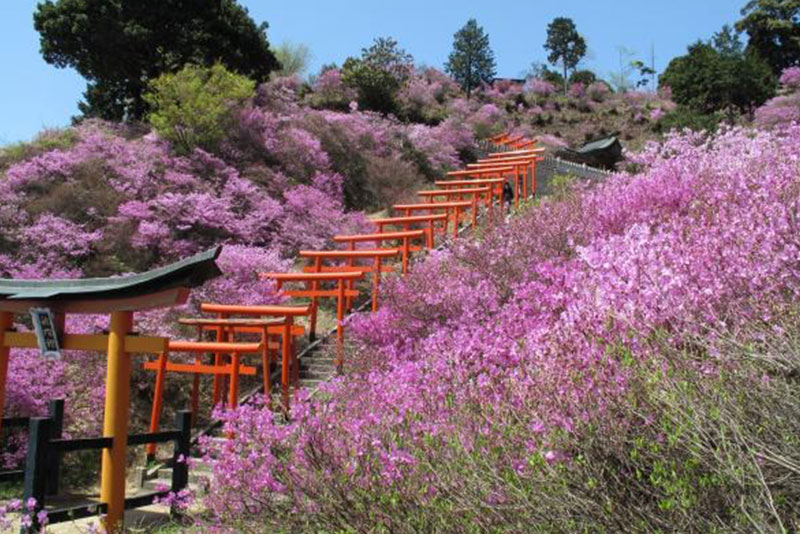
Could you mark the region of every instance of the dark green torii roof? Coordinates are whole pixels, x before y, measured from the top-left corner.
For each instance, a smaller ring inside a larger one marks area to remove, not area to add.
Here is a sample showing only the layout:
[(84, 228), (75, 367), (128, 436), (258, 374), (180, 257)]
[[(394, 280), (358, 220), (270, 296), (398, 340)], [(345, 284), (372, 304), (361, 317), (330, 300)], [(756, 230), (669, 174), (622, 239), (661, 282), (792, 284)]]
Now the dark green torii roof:
[(223, 248), (219, 246), (209, 250), (166, 266), (142, 273), (119, 277), (60, 280), (30, 280), (0, 279), (0, 300), (61, 301), (101, 300), (120, 299), (145, 296), (176, 288), (194, 288), (222, 274), (215, 261)]

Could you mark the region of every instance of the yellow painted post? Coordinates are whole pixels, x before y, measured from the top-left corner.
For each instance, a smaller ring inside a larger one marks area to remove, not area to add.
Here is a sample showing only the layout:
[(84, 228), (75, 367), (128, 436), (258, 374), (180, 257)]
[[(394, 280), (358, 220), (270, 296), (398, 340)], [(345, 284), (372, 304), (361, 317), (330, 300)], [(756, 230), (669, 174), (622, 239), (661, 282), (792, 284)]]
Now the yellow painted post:
[(4, 410), (6, 383), (10, 354), (10, 348), (4, 346), (4, 333), (12, 327), (13, 319), (13, 314), (9, 312), (0, 312), (0, 431), (2, 428), (2, 419)]
[(107, 360), (107, 374), (103, 436), (113, 438), (113, 448), (103, 450), (102, 457), (101, 486), (101, 501), (107, 503), (108, 509), (104, 524), (106, 532), (111, 533), (121, 532), (123, 527), (126, 473), (127, 440), (129, 421), (131, 358), (124, 351), (125, 336), (132, 331), (132, 312), (117, 311), (112, 313), (108, 339)]

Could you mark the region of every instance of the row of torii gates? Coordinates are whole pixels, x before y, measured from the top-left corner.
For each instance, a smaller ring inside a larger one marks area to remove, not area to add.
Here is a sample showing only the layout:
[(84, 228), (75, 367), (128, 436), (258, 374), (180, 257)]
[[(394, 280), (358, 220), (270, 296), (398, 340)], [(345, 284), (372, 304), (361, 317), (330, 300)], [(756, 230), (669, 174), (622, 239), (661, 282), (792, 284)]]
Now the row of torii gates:
[[(362, 291), (358, 286), (368, 275), (372, 311), (378, 310), (380, 282), (384, 273), (409, 271), (412, 253), (434, 249), (438, 238), (457, 238), (460, 224), (476, 226), (482, 209), (488, 222), (504, 217), (507, 201), (518, 207), (521, 200), (536, 193), (536, 165), (545, 149), (536, 148), (536, 141), (504, 133), (490, 139), (493, 152), (463, 169), (447, 173), (447, 179), (435, 182), (436, 189), (419, 191), (420, 202), (394, 205), (395, 216), (372, 219), (374, 233), (335, 236), (332, 240), (343, 248), (300, 251), (298, 257), (308, 263), (298, 272), (257, 273), (263, 279), (273, 280), (285, 297), (305, 299), (306, 304), (252, 306), (203, 303), (200, 310), (208, 316), (179, 319), (180, 324), (197, 329), (199, 339), (183, 341), (139, 335), (133, 328), (134, 312), (185, 304), (189, 291), (221, 273), (215, 263), (221, 247), (154, 271), (120, 278), (53, 281), (0, 280), (0, 431), (2, 427), (6, 383), (11, 349), (34, 349), (40, 346), (36, 334), (15, 329), (15, 314), (27, 313), (31, 308), (48, 308), (53, 313), (60, 349), (107, 352), (107, 367), (100, 500), (107, 508), (104, 525), (109, 533), (122, 528), (125, 505), (126, 456), (129, 438), (130, 379), (134, 354), (157, 355), (142, 365), (156, 374), (149, 436), (158, 436), (165, 381), (168, 373), (192, 374), (191, 412), (198, 414), (200, 375), (213, 375), (212, 403), (235, 408), (239, 400), (239, 377), (256, 375), (257, 367), (244, 364), (247, 354), (261, 357), (264, 395), (271, 396), (270, 368), (274, 365), (280, 370), (280, 408), (288, 413), (291, 389), (298, 386), (299, 364), (295, 348), (297, 338), (306, 334), (305, 321), (311, 341), (315, 338), (320, 301), (333, 299), (336, 309), (336, 367), (342, 371), (345, 317)], [(109, 333), (101, 335), (74, 334), (64, 331), (67, 314), (109, 314)], [(144, 435), (137, 435), (136, 443), (147, 443), (148, 455), (154, 455), (156, 444)], [(169, 360), (174, 353), (190, 354), (191, 363)], [(208, 364), (203, 361), (208, 353), (214, 355)]]

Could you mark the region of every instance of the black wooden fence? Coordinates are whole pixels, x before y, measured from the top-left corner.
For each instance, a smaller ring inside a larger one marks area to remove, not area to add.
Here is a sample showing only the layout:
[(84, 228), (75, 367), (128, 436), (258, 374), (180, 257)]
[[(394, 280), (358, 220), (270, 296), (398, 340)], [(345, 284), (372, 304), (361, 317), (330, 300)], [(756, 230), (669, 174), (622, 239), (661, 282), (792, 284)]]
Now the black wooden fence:
[[(64, 400), (53, 400), (48, 405), (48, 418), (51, 422), (51, 432), (53, 438), (61, 438), (63, 429), (64, 407)], [(53, 455), (47, 468), (50, 475), (47, 482), (47, 487), (46, 491), (48, 495), (54, 495), (58, 493), (60, 459), (60, 455)], [(31, 417), (9, 417), (2, 420), (2, 429), (7, 430), (25, 428), (29, 428)], [(13, 482), (25, 480), (25, 469), (21, 466), (18, 468), (0, 471), (0, 482)]]
[[(63, 400), (51, 401), (48, 417), (14, 418), (3, 418), (3, 428), (15, 428), (28, 427), (28, 448), (24, 469), (0, 472), (0, 481), (24, 480), (22, 503), (27, 503), (30, 498), (35, 499), (36, 507), (31, 513), (33, 521), (30, 527), (22, 529), (23, 534), (38, 532), (40, 528), (35, 515), (45, 509), (49, 525), (104, 513), (108, 510), (106, 503), (93, 503), (64, 507), (47, 507), (47, 497), (52, 497), (58, 493), (61, 458), (66, 453), (87, 450), (100, 450), (113, 447), (113, 439), (109, 437), (62, 439), (64, 405)], [(177, 414), (175, 430), (128, 435), (128, 445), (133, 446), (174, 441), (173, 463), (171, 486), (168, 490), (142, 493), (125, 499), (125, 508), (130, 509), (151, 505), (155, 498), (162, 498), (173, 492), (177, 493), (188, 486), (188, 459), (190, 455), (191, 439), (191, 411), (182, 411)]]

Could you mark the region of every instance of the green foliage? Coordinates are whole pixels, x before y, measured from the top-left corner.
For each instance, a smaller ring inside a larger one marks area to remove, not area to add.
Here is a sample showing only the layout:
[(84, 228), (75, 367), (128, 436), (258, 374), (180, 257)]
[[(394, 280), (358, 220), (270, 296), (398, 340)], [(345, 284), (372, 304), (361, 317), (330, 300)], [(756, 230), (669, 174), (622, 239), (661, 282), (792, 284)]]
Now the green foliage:
[(344, 63), (341, 71), (343, 82), (357, 90), (358, 94), (358, 103), (364, 109), (371, 110), (387, 114), (396, 111), (395, 95), (406, 82), (410, 76), (413, 69), (413, 60), (412, 56), (399, 47), (397, 41), (392, 38), (380, 38), (376, 39), (371, 47), (362, 49), (362, 54), (360, 58), (349, 57)]
[(199, 0), (192, 2), (177, 0), (140, 0), (132, 3), (119, 0), (48, 0), (39, 4), (34, 15), (34, 27), (40, 34), (41, 50), (45, 61), (61, 68), (74, 67), (89, 83), (79, 108), (85, 116), (95, 116), (112, 120), (130, 120), (143, 118), (147, 111), (143, 96), (150, 81), (167, 72), (176, 72), (189, 63), (209, 66), (219, 61), (232, 71), (263, 82), (279, 65), (269, 47), (266, 34), (266, 24), (258, 26), (236, 0)]
[(214, 151), (223, 137), (234, 121), (231, 111), (253, 96), (256, 84), (247, 78), (230, 72), (222, 64), (217, 64), (210, 68), (188, 65), (176, 74), (165, 73), (150, 84), (150, 91), (144, 95), (144, 99), (150, 106), (152, 110), (148, 117), (153, 128), (163, 137), (173, 142), (176, 149), (180, 152), (187, 153), (197, 146), (209, 151)]
[(643, 87), (647, 85), (652, 81), (655, 74), (655, 70), (647, 66), (643, 61), (639, 60), (635, 60), (631, 62), (631, 66), (634, 70), (638, 71), (640, 79), (636, 83), (636, 87)]
[(0, 171), (15, 163), (31, 158), (48, 151), (58, 149), (66, 149), (72, 146), (76, 142), (78, 137), (74, 130), (70, 129), (55, 129), (42, 131), (32, 142), (23, 142), (17, 143), (0, 148)]
[(496, 75), (494, 54), (489, 45), (489, 37), (477, 23), (475, 19), (469, 19), (465, 26), (454, 34), (453, 49), (445, 66), (445, 71), (451, 75), (466, 93), (469, 100), (472, 90), (485, 83), (490, 83)]
[(534, 62), (527, 71), (524, 77), (527, 79), (531, 78), (543, 80), (553, 84), (555, 86), (560, 87), (565, 84), (564, 77), (559, 73), (553, 70), (549, 69), (547, 65), (539, 62)]
[[(543, 48), (549, 52), (548, 61), (554, 65), (561, 63), (563, 70), (563, 80), (567, 79), (568, 70), (573, 70), (585, 55), (587, 48), (584, 38), (578, 33), (574, 23), (571, 19), (563, 17), (557, 17), (547, 26), (547, 38)], [(565, 82), (564, 87), (565, 95), (567, 88)]]
[(306, 73), (312, 56), (310, 49), (302, 43), (296, 44), (289, 41), (283, 41), (273, 52), (276, 58), (282, 67), (273, 73), (273, 75), (285, 76), (302, 75)]
[(673, 110), (664, 115), (659, 121), (654, 124), (654, 129), (658, 132), (668, 132), (674, 129), (680, 130), (687, 128), (696, 131), (700, 131), (705, 130), (711, 132), (716, 131), (722, 118), (719, 113), (701, 113), (693, 110), (685, 106), (679, 105)]
[(770, 65), (774, 74), (779, 75), (785, 68), (800, 64), (800, 0), (750, 0), (742, 10), (741, 14), (743, 18), (736, 23), (736, 29), (747, 33), (749, 37), (748, 50), (756, 53)]
[(587, 87), (593, 83), (597, 80), (596, 74), (590, 70), (584, 69), (582, 70), (577, 70), (572, 73), (569, 78), (569, 84), (581, 83)]
[(712, 113), (717, 111), (736, 112), (750, 112), (756, 107), (762, 104), (775, 93), (776, 82), (769, 66), (755, 54), (745, 51), (737, 35), (727, 26), (706, 43), (700, 41), (688, 47), (688, 54), (672, 60), (660, 78), (660, 86), (670, 86), (675, 101), (701, 113)]

